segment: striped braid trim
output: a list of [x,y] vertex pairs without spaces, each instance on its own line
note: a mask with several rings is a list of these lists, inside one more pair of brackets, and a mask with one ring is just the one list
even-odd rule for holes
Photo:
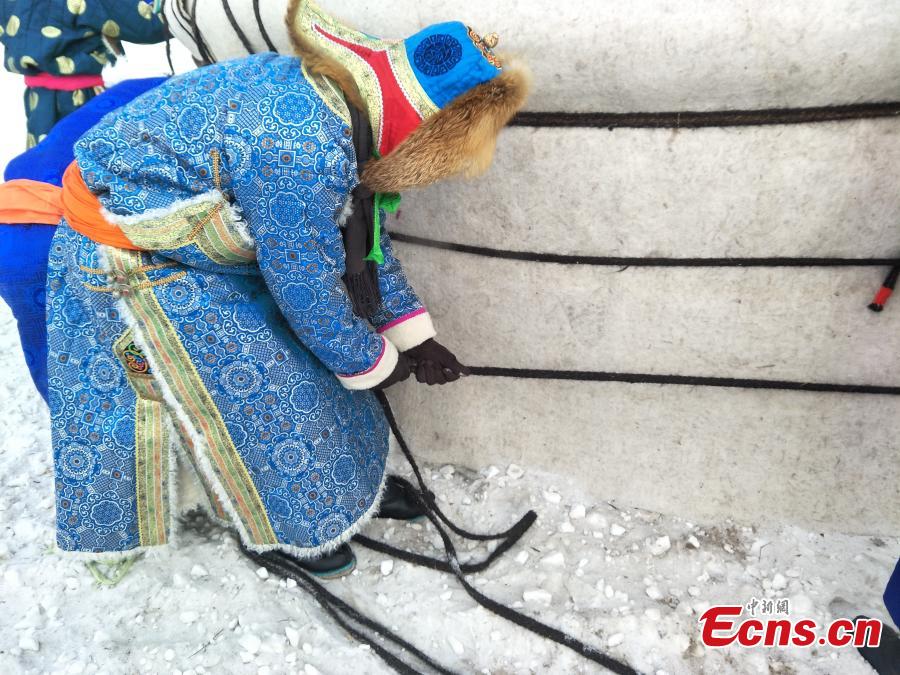
[[225,265],[246,264],[256,261],[256,245],[249,233],[240,211],[228,201],[221,191],[214,190],[196,197],[174,203],[170,208],[152,210],[139,214],[126,216],[116,215],[104,210],[104,217],[121,228],[126,237],[138,247],[145,250],[172,250],[193,243],[214,262]]
[[[277,545],[277,538],[256,488],[240,457],[217,408],[152,290],[143,288],[120,300],[122,315],[134,332],[135,343],[142,349],[149,362],[167,404],[191,438],[195,457],[202,472],[228,510],[243,539],[251,546]],[[113,271],[126,274],[140,264],[140,256],[124,250],[105,247]]]

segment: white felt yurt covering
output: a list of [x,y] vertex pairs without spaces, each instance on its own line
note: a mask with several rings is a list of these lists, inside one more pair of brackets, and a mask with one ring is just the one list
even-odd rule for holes
[[[824,123],[695,129],[511,128],[503,133],[494,166],[482,180],[444,184],[406,195],[394,231],[454,243],[511,250],[590,256],[707,258],[762,257],[890,258],[900,256],[900,119],[889,117]],[[603,498],[698,519],[731,516],[746,521],[792,523],[849,532],[890,533],[900,528],[900,396],[474,377],[441,389],[406,383],[389,391],[411,446],[430,460],[482,465],[513,462],[569,475]],[[398,243],[407,270],[435,319],[441,339],[471,365],[900,386],[900,298],[878,315],[866,309],[887,271],[886,267],[710,267],[580,266],[498,259]],[[525,56],[536,74],[528,110],[572,112],[701,111],[822,106],[900,100],[900,14],[891,0],[775,3],[754,1],[681,3],[674,0],[527,2],[322,0],[319,5],[374,34],[400,36],[439,20],[462,19],[482,32],[499,31],[503,48]],[[260,2],[264,27],[280,50],[289,50],[283,18],[287,0]],[[250,0],[229,0],[232,11],[256,50],[265,50]],[[232,30],[221,12],[197,12],[200,32]],[[219,60],[243,53],[236,38],[214,56]],[[189,46],[192,41],[170,17],[173,32]]]

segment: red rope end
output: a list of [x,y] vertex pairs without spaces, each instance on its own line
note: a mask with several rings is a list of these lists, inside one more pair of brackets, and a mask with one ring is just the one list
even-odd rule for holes
[[900,276],[900,266],[895,266],[889,272],[882,286],[876,294],[872,303],[868,305],[869,309],[875,312],[881,312],[888,300],[891,296],[896,285],[897,281]]

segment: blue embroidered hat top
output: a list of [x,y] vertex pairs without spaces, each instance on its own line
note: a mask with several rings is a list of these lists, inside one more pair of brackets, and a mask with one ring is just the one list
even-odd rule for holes
[[475,87],[494,78],[501,72],[499,60],[493,55],[480,36],[460,22],[448,22],[430,26],[404,41],[408,59],[418,82],[426,94],[438,108],[442,108],[455,98]]

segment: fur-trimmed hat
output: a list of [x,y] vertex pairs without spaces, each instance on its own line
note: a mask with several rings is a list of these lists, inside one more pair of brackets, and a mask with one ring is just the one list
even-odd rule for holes
[[455,174],[476,175],[486,170],[492,161],[497,135],[524,104],[531,80],[525,68],[505,63],[492,51],[498,39],[495,35],[483,37],[459,21],[433,25],[404,40],[385,40],[351,29],[308,0],[293,0],[288,8],[287,23],[295,48],[309,71],[329,77],[339,85],[350,103],[368,112],[380,157],[367,163],[362,176],[363,183],[376,192],[398,192],[407,188],[426,185]]

